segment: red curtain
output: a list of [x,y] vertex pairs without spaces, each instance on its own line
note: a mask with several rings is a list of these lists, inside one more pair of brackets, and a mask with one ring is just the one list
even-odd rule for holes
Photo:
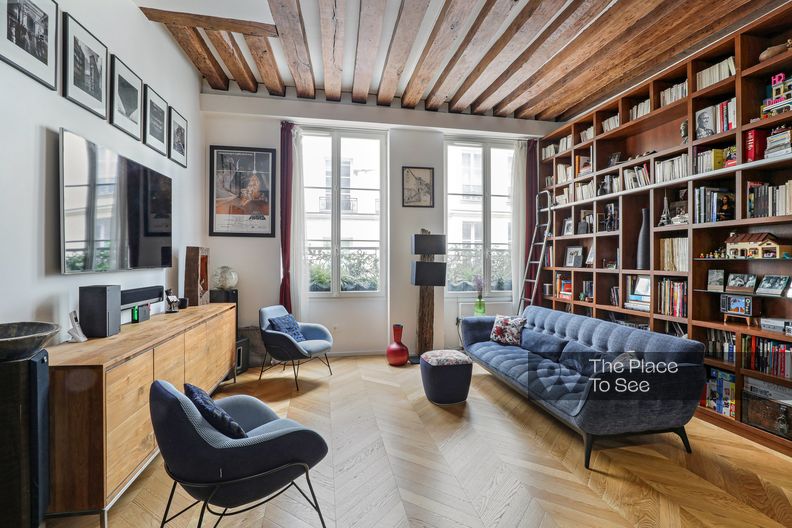
[[[525,242],[525,254],[526,264],[531,248],[531,244],[536,222],[536,213],[535,208],[538,191],[538,139],[532,139],[527,141],[526,194],[526,219]],[[523,295],[528,295],[527,288],[527,284],[523,284]],[[532,265],[531,272],[531,277],[535,272],[535,266]]]
[[285,307],[288,312],[292,313],[290,268],[291,246],[292,204],[292,185],[293,167],[292,136],[294,124],[284,120],[281,124],[280,150],[281,154],[280,187],[280,238],[281,244],[282,278],[280,286],[279,303]]

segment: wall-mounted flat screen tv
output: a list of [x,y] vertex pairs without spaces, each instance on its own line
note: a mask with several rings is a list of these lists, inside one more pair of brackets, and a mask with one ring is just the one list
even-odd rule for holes
[[63,273],[102,272],[171,267],[172,263],[172,183],[170,178],[62,128],[60,136],[61,230],[61,260]]

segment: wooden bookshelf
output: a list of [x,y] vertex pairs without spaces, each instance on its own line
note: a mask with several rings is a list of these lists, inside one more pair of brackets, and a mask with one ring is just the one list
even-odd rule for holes
[[[744,148],[746,134],[752,130],[792,124],[792,111],[756,121],[771,75],[782,72],[792,79],[792,49],[760,63],[757,57],[764,49],[792,38],[792,6],[784,6],[612,99],[562,126],[541,140],[540,150],[571,134],[572,147],[538,162],[538,189],[548,189],[557,200],[567,188],[568,202],[552,206],[554,233],[548,248],[553,264],[543,270],[539,283],[552,285],[552,293],[541,298],[543,306],[606,320],[620,319],[658,332],[671,333],[676,325],[692,339],[706,341],[708,329],[734,333],[736,346],[734,364],[707,356],[705,366],[733,373],[736,380],[736,419],[724,416],[701,406],[697,416],[792,456],[792,441],[742,422],[742,388],[746,376],[792,388],[792,380],[744,368],[743,335],[792,343],[792,337],[733,322],[725,323],[720,310],[720,294],[706,291],[708,269],[723,269],[726,274],[739,273],[792,275],[792,259],[722,259],[702,257],[724,245],[730,233],[772,232],[780,241],[792,243],[792,215],[762,218],[748,218],[747,184],[750,180],[779,185],[792,178],[792,155],[748,162]],[[735,194],[735,218],[731,221],[694,223],[694,189],[705,186],[725,187]],[[737,126],[730,130],[699,139],[695,135],[695,112],[735,97]],[[664,278],[687,282],[687,311],[684,317],[662,314],[658,306],[657,284]],[[687,238],[688,259],[686,272],[661,270],[660,245],[664,238]],[[648,276],[652,286],[649,313],[625,307],[625,285],[629,276]],[[736,145],[737,165],[714,170],[696,171],[696,156],[700,151]],[[604,231],[595,225],[592,233],[577,234],[577,226],[583,211],[604,214],[609,203],[618,208],[618,230]],[[737,74],[699,90],[695,73],[733,55]],[[684,189],[690,224],[658,226],[666,194],[671,202]],[[636,270],[636,254],[642,209],[649,209],[650,229],[650,269]],[[687,176],[669,181],[656,181],[655,163],[687,153]],[[761,304],[761,316],[792,319],[792,299],[754,295]],[[592,181],[597,191],[607,176],[619,183],[619,191],[584,199],[576,195],[576,184]],[[565,267],[566,248],[574,246],[584,247],[584,260],[591,250],[595,255],[593,267]],[[626,190],[624,176],[625,170],[638,166],[649,168],[649,185]],[[661,107],[659,92],[688,79],[688,96]],[[575,173],[576,156],[591,156],[592,171],[586,174]],[[558,298],[557,277],[572,281],[572,298]],[[651,104],[649,114],[630,120],[630,108],[648,99]],[[593,281],[593,302],[580,299],[583,281]],[[558,164],[572,165],[572,180],[558,181]],[[618,113],[620,126],[605,132],[602,123]],[[562,234],[565,219],[571,218],[576,234]],[[689,141],[682,142],[679,125],[687,120]],[[579,134],[593,125],[595,137],[582,141]],[[619,289],[618,305],[611,304],[611,290],[616,285]],[[607,269],[605,261],[618,261],[616,269]],[[614,153],[622,153],[617,163],[610,160]]]

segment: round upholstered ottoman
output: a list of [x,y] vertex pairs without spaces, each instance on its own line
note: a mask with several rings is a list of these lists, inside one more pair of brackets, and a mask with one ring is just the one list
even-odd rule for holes
[[420,362],[422,381],[426,396],[433,403],[440,405],[460,403],[466,400],[469,390],[473,367],[471,359],[463,353],[455,350],[437,350],[425,352],[421,355]]

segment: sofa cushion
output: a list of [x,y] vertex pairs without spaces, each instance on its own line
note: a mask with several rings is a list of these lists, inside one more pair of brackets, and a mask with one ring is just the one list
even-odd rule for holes
[[529,351],[539,354],[546,358],[557,361],[567,342],[567,341],[559,338],[553,335],[540,333],[535,331],[523,328],[521,339],[521,347]]
[[236,439],[245,438],[248,436],[240,425],[223,409],[217,406],[212,398],[203,390],[191,384],[184,384],[184,390],[185,394],[190,400],[207,422],[219,432],[230,438]]
[[490,337],[491,340],[505,345],[519,345],[521,340],[521,332],[525,323],[525,319],[520,317],[497,315],[493,327]]
[[605,360],[609,361],[619,355],[619,352],[610,352],[598,350],[584,345],[576,341],[569,341],[564,348],[559,358],[559,362],[566,367],[576,371],[586,376],[591,376],[595,373],[595,369],[601,372],[602,368],[602,363],[594,360]]
[[287,314],[285,315],[268,319],[272,329],[273,330],[284,333],[292,337],[297,342],[301,342],[306,340],[300,329],[299,324],[291,314]]

